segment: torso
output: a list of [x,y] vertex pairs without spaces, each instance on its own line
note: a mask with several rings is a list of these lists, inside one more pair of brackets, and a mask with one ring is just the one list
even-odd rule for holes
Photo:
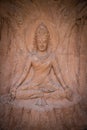
[[32,65],[34,72],[34,74],[32,79],[35,84],[36,81],[36,85],[38,82],[38,85],[41,81],[41,83],[44,82],[45,79],[48,78],[49,75],[51,70],[52,64],[52,57],[50,53],[47,57],[41,59],[36,55],[33,54],[32,57],[31,61],[32,59],[31,63],[32,61]]

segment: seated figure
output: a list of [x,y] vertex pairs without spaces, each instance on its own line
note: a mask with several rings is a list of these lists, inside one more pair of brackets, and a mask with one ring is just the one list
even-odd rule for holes
[[[50,49],[50,35],[48,30],[46,26],[42,23],[37,27],[35,34],[34,51],[31,53],[29,53],[24,70],[23,71],[22,75],[18,81],[18,82],[15,83],[14,86],[11,87],[11,91],[10,91],[13,98],[20,99],[29,99],[38,98],[42,101],[40,103],[38,100],[37,104],[40,105],[46,105],[47,103],[45,99],[44,98],[44,94],[47,93],[52,93],[56,91],[64,91],[66,93],[64,97],[71,100],[71,94],[69,91],[68,95],[67,93],[69,89],[65,84],[64,80],[63,80],[60,72],[58,66],[57,61],[55,56],[56,55],[52,53]],[[34,73],[31,79],[27,84],[26,82],[26,78],[30,71],[31,67],[33,68],[34,72]],[[53,69],[55,76],[57,80],[60,85],[59,87],[58,84],[54,83],[52,79],[51,81],[50,74],[52,69]],[[24,84],[23,84],[24,82],[26,83]]]

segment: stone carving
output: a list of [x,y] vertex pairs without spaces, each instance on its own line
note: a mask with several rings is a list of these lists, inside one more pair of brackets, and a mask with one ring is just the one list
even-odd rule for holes
[[[12,86],[11,91],[10,91],[13,98],[22,99],[28,99],[39,98],[38,102],[35,104],[40,105],[47,105],[47,103],[45,99],[45,93],[55,93],[55,91],[59,91],[59,93],[63,93],[64,91],[64,98],[66,98],[70,100],[72,99],[72,93],[70,89],[66,86],[64,81],[59,70],[55,54],[53,53],[51,53],[50,36],[48,29],[42,22],[37,28],[35,34],[34,49],[31,54],[30,52],[25,64],[26,64],[24,68],[23,73],[21,77],[18,81],[18,82],[13,85],[15,86]],[[30,71],[31,67],[33,68],[34,72],[34,73],[31,79],[27,83],[23,84],[26,79],[26,78]],[[60,86],[52,80],[52,79],[50,75],[52,69],[53,69],[55,76],[60,85]]]
[[[53,0],[49,1],[45,0],[44,1],[36,0],[31,1],[27,0],[0,0],[0,129],[3,130],[59,130],[87,130],[87,61],[87,17],[87,0]],[[51,83],[50,88],[54,86],[58,89],[53,92],[48,92],[40,91],[39,85],[35,90],[36,85],[34,88],[28,90],[28,89],[21,91],[21,98],[19,92],[22,86],[31,87],[31,84],[35,78],[35,70],[33,64],[35,56],[40,64],[46,62],[46,61],[51,62],[52,58],[47,58],[51,60],[47,60],[46,56],[42,61],[42,56],[38,48],[36,48],[37,39],[36,34],[37,36],[37,31],[35,32],[36,24],[41,23],[42,20],[45,23],[49,31],[48,31],[50,35],[49,39],[47,49],[45,49],[46,55],[48,52],[49,56],[47,57],[52,57],[52,56],[56,59],[57,69],[58,81],[57,78],[53,71],[53,67],[50,67],[51,72],[50,72],[48,81]],[[66,87],[65,91],[62,87],[68,85],[73,92],[73,101],[71,102],[67,100],[66,95],[70,93]],[[37,92],[37,97],[31,100],[30,94],[26,95],[29,91],[30,93],[32,89],[33,95]],[[46,86],[47,91],[48,85],[44,78],[40,85],[43,87]],[[32,65],[29,71],[30,60],[32,60]],[[42,72],[37,77],[38,81],[41,76]],[[32,39],[34,33],[35,37],[34,42],[32,42],[33,38]],[[62,83],[62,85],[59,85],[59,79]],[[52,53],[56,49],[56,54]],[[47,80],[48,76],[45,72],[46,78]],[[31,52],[27,53],[28,48]],[[65,84],[61,79],[64,78]],[[50,66],[53,66],[53,63],[50,63]],[[40,96],[41,93],[43,93],[43,97]],[[39,55],[40,59],[41,60],[36,56]],[[61,71],[58,71],[60,67]],[[43,104],[45,106],[39,106]],[[9,89],[10,91],[11,94],[9,94]],[[30,82],[31,78],[33,80]],[[40,35],[38,34],[40,39]],[[54,69],[56,70],[56,66]],[[60,72],[62,75],[61,77]],[[25,56],[28,55],[28,57]]]

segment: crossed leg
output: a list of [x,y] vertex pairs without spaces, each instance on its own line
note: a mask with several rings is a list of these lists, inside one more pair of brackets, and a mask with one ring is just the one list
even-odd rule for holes
[[16,93],[16,99],[26,99],[24,100],[29,99],[31,99],[43,97],[43,92],[42,92],[39,90],[31,89],[33,90],[29,89],[31,90],[23,90],[19,89],[21,90],[18,89]]
[[47,85],[45,85],[47,87],[42,86],[44,85],[39,86],[32,86],[32,85],[28,87],[28,85],[26,84],[22,86],[17,89],[16,94],[16,99],[26,99],[24,100],[29,99],[38,98],[42,98],[45,92],[46,93],[51,93],[55,91],[57,90],[53,88],[55,87],[53,87],[49,88],[51,87]]

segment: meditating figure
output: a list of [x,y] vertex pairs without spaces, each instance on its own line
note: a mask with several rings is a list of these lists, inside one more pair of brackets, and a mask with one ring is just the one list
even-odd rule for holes
[[[65,93],[67,92],[68,88],[65,84],[64,80],[63,80],[60,72],[58,66],[56,58],[54,53],[52,52],[51,51],[50,39],[50,35],[47,27],[42,23],[37,27],[35,34],[34,45],[34,49],[29,54],[27,58],[23,72],[20,78],[12,87],[10,92],[11,92],[12,97],[20,99],[28,99],[39,98],[39,99],[36,104],[41,105],[47,105],[47,103],[44,97],[44,94],[47,93],[52,93],[56,91],[65,91]],[[32,78],[27,82],[26,83],[26,79],[32,67],[34,72]],[[57,80],[60,85],[60,86],[52,80],[50,74],[51,76],[51,70],[53,69],[55,76]],[[70,99],[71,95],[69,92],[68,95],[66,93],[66,98]],[[24,83],[25,81],[25,85]]]

